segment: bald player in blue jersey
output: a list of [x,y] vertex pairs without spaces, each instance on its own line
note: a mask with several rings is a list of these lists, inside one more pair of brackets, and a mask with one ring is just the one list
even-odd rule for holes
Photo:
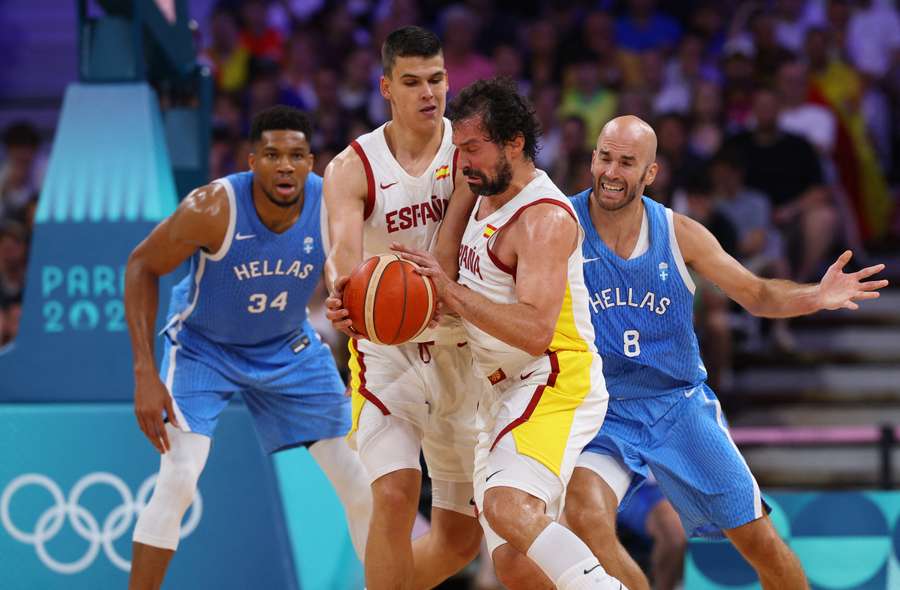
[[[727,254],[706,227],[641,195],[657,174],[655,133],[647,123],[632,115],[613,119],[602,130],[590,165],[595,186],[571,198],[586,234],[583,244],[584,279],[591,296],[592,318],[610,399],[607,415],[598,435],[583,451],[567,491],[565,517],[569,526],[588,544],[605,569],[632,590],[649,589],[648,580],[615,537],[616,507],[626,501],[652,471],[665,495],[676,509],[688,534],[695,536],[726,536],[756,571],[764,589],[793,590],[809,588],[799,561],[778,536],[766,512],[757,483],[731,437],[718,399],[706,384],[706,373],[693,329],[693,283],[688,268],[714,284],[754,315],[776,318],[809,314],[824,309],[858,309],[858,302],[878,297],[885,280],[864,281],[884,269],[881,264],[847,274],[842,271],[852,255],[847,250],[830,266],[818,285],[758,278]],[[552,588],[534,566],[513,555],[523,588]]]
[[[322,231],[321,178],[312,172],[311,125],[302,111],[279,105],[255,115],[251,128],[250,172],[233,174],[195,190],[133,250],[127,265],[125,304],[134,357],[135,411],[140,428],[162,456],[154,494],[135,526],[130,589],[158,589],[178,542],[181,519],[192,502],[219,415],[235,393],[242,393],[265,451],[272,453],[304,444],[331,482],[345,507],[356,552],[362,558],[371,509],[371,492],[361,463],[343,438],[350,428],[350,402],[329,350],[321,341],[306,317],[307,303],[321,277],[326,257]],[[190,258],[190,272],[172,291],[162,365],[157,373],[153,354],[159,279]]]

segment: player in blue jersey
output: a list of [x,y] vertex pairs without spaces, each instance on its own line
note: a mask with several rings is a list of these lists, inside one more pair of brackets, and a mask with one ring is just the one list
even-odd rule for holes
[[[809,314],[823,309],[858,308],[858,302],[878,297],[885,280],[864,281],[884,269],[881,264],[848,274],[842,272],[852,253],[844,252],[816,285],[763,279],[752,274],[725,252],[706,227],[641,195],[657,174],[655,132],[640,118],[629,116],[612,119],[601,131],[591,165],[594,186],[571,199],[586,234],[583,246],[585,284],[591,295],[592,318],[610,399],[607,415],[598,435],[583,451],[567,492],[565,516],[570,527],[586,541],[607,571],[633,590],[650,588],[647,579],[617,540],[615,532],[616,509],[653,472],[664,495],[671,501],[689,535],[725,534],[756,571],[764,589],[794,590],[808,587],[800,562],[778,535],[764,509],[759,487],[730,435],[719,401],[708,386],[693,326],[693,283],[688,268],[716,285],[754,315],[777,318]],[[540,581],[538,569],[517,557],[524,587],[548,587],[549,580]]]
[[[815,286],[759,278],[732,259],[704,226],[641,195],[655,175],[656,136],[651,127],[637,117],[622,117],[609,122],[600,134],[592,162],[593,187],[572,198],[587,235],[583,246],[585,281],[592,295],[592,312],[611,399],[606,421],[594,441],[586,447],[570,489],[567,516],[577,531],[593,538],[601,561],[609,556],[611,573],[618,567],[631,569],[630,580],[642,575],[615,539],[612,509],[638,487],[652,469],[662,491],[677,510],[688,533],[694,536],[724,533],[759,575],[763,588],[794,589],[808,587],[800,563],[777,534],[765,512],[758,484],[730,436],[718,399],[705,383],[706,375],[693,329],[693,282],[688,267],[755,315],[774,318],[804,315],[824,309],[857,308],[857,302],[878,297],[887,280],[863,281],[885,268],[880,264],[847,275],[842,271],[852,253],[843,253]],[[632,590],[643,586],[632,581]]]
[[[235,393],[242,392],[265,450],[270,453],[304,444],[333,484],[345,508],[357,554],[363,556],[372,498],[362,465],[343,438],[350,428],[350,405],[329,349],[323,344],[306,317],[307,303],[322,274],[325,258],[321,227],[321,178],[312,172],[314,158],[310,146],[310,123],[302,112],[281,105],[259,113],[252,122],[250,172],[234,174],[194,190],[130,255],[126,272],[126,312],[133,349],[135,380],[135,411],[140,428],[162,456],[154,495],[135,526],[130,589],[159,588],[177,544],[181,519],[194,498],[197,480],[204,467],[218,417]],[[190,273],[172,291],[162,365],[157,373],[154,360],[154,328],[158,299],[158,279],[190,258]]]

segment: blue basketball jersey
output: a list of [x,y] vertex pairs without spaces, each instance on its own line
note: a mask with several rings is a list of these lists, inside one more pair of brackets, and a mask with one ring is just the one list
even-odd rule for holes
[[307,304],[321,276],[325,259],[321,230],[321,198],[322,178],[310,172],[305,183],[302,211],[294,225],[281,234],[274,233],[263,224],[258,215],[252,197],[253,172],[243,172],[214,181],[223,185],[227,191],[230,207],[229,227],[220,250],[214,253],[199,251],[192,257],[189,274],[173,289],[169,311],[171,324],[181,321],[183,325],[220,344],[247,346],[293,337],[303,331],[313,336],[312,328],[305,329]]
[[586,236],[583,242],[584,278],[590,297],[591,316],[595,331],[596,345],[603,359],[603,370],[608,390],[612,399],[637,398],[663,395],[676,390],[695,387],[706,380],[706,371],[700,357],[698,343],[693,328],[693,287],[674,237],[671,211],[648,197],[643,197],[649,228],[649,249],[635,259],[623,259],[607,247],[594,228],[589,212],[590,189],[572,197],[572,202],[583,225]]

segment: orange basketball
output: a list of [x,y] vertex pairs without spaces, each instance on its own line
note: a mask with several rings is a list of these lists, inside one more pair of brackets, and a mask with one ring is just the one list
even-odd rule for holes
[[350,313],[349,317],[355,330],[377,344],[400,344],[418,336],[428,325],[435,313],[436,299],[432,280],[415,272],[417,265],[393,253],[373,257],[365,261],[354,270],[343,290],[343,305]]

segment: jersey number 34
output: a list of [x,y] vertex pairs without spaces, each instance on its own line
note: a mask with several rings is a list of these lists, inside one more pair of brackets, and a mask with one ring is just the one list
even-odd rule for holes
[[285,310],[287,303],[287,291],[281,291],[269,304],[267,294],[259,293],[251,295],[249,299],[250,303],[247,308],[248,312],[257,314],[265,311],[267,307],[277,309],[281,311]]

